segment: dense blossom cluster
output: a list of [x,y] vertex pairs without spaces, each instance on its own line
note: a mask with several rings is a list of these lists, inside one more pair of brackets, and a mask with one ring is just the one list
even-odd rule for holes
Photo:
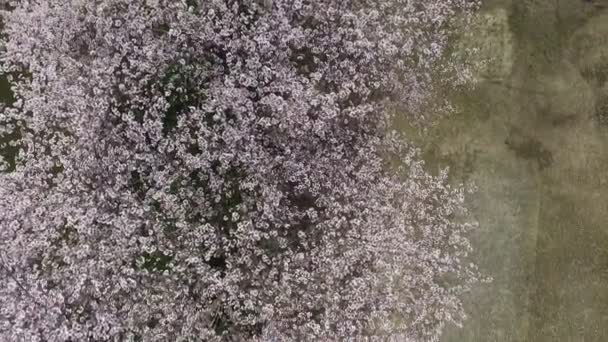
[[469,245],[465,235],[472,225],[464,220],[464,189],[448,186],[445,172],[436,177],[426,173],[414,150],[389,129],[389,107],[418,108],[432,90],[431,69],[441,61],[449,36],[450,20],[469,14],[476,4],[462,0],[288,0],[254,1],[226,0],[21,0],[4,16],[3,69],[11,78],[17,101],[0,115],[3,136],[20,151],[14,158],[4,158],[0,183],[0,338],[4,341],[157,341],[328,340],[375,338],[380,340],[423,341],[436,339],[446,322],[460,323],[464,317],[459,295],[478,279],[476,267],[466,261]]

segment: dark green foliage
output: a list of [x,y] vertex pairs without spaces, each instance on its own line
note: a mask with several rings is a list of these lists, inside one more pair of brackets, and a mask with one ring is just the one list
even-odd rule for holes
[[186,0],[185,2],[188,7],[192,7],[194,10],[198,9],[198,2],[195,0]]
[[160,251],[156,251],[152,253],[144,252],[141,256],[141,261],[138,268],[152,272],[161,272],[161,273],[170,269],[169,265],[173,258],[171,255],[165,254]]
[[146,192],[148,187],[143,178],[142,174],[139,173],[141,172],[136,171],[132,171],[129,185],[132,192],[142,201],[145,197]]
[[15,101],[14,95],[11,89],[10,83],[7,78],[4,74],[0,79],[0,102],[1,102],[8,105],[13,104]]
[[[10,135],[0,136],[0,156],[9,163],[7,172],[11,172],[16,168],[15,159],[18,153],[18,147],[10,144],[11,142],[18,141],[20,136],[18,131],[14,130]],[[3,105],[9,106],[13,104],[16,100],[10,87],[10,83],[6,75],[2,75],[0,78],[0,111]],[[7,124],[5,123],[0,123],[1,124]]]
[[177,126],[179,116],[185,113],[189,107],[199,107],[205,98],[204,93],[204,81],[201,77],[197,64],[188,63],[184,65],[179,63],[175,63],[168,68],[159,83],[161,93],[168,94],[165,98],[169,105],[167,110],[163,119],[163,133],[166,135]]

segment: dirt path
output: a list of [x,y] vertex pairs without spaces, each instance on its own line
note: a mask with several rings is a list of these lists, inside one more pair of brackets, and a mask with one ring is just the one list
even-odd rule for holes
[[477,250],[475,256],[482,268],[495,278],[493,283],[476,289],[467,300],[469,320],[463,329],[449,328],[442,340],[459,342],[492,341],[608,341],[608,11],[604,7],[608,2],[573,0],[497,0],[486,3],[485,14],[473,35],[476,41],[486,45],[479,54],[494,57],[493,62],[479,74],[484,79],[474,91],[454,98],[462,109],[460,113],[440,123],[422,141],[431,167],[450,165],[454,182],[473,180],[480,190],[472,201],[472,210],[482,227],[473,237]]

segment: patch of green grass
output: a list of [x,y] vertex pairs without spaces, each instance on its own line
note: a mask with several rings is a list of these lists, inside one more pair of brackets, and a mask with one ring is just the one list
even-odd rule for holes
[[156,272],[161,273],[170,270],[170,264],[173,259],[173,257],[160,251],[156,251],[151,253],[145,252],[141,254],[140,259],[136,263],[136,268],[146,270],[150,272]]

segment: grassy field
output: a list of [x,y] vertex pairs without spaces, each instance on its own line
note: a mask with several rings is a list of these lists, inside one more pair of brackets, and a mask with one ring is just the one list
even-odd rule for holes
[[449,327],[442,341],[466,342],[487,341],[574,341],[579,342],[608,341],[608,1],[558,0],[487,0],[482,13],[462,40],[465,46],[478,46],[478,58],[491,61],[477,72],[479,82],[474,90],[452,95],[459,112],[441,122],[427,134],[418,138],[429,161],[429,167],[450,166],[454,182],[472,181],[480,188],[475,197],[471,198],[473,213],[481,227],[473,236],[476,249],[474,257],[486,273],[494,278],[493,283],[478,288],[465,300],[470,317],[463,329]]

